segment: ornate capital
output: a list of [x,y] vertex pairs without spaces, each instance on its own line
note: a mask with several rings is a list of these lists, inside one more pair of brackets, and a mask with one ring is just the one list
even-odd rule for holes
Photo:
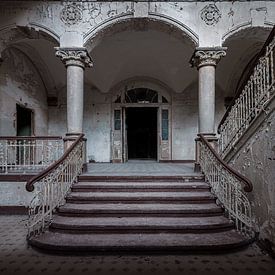
[[92,59],[91,58],[87,50],[83,47],[79,47],[65,48],[55,47],[56,51],[56,56],[60,58],[63,63],[67,66],[73,65],[74,66],[79,66],[83,68],[88,67],[92,67],[93,65]]
[[190,63],[193,68],[195,66],[199,68],[203,66],[216,66],[219,61],[221,57],[226,55],[226,52],[227,48],[225,47],[217,47],[213,48],[196,48],[196,49],[191,58]]

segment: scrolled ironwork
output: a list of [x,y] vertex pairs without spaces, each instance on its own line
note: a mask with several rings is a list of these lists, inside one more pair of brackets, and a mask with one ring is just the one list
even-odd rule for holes
[[26,188],[29,192],[34,191],[34,196],[29,207],[28,230],[28,238],[38,234],[43,231],[50,223],[52,219],[52,216],[56,208],[64,204],[66,195],[70,189],[72,185],[77,179],[78,175],[82,172],[82,168],[85,161],[85,142],[83,138],[84,134],[81,134],[67,150],[61,158],[34,178],[27,182]]
[[234,221],[236,226],[236,229],[248,236],[253,236],[253,226],[251,205],[248,198],[247,193],[248,192],[252,191],[252,186],[251,182],[227,165],[218,155],[213,148],[202,134],[199,134],[199,139],[197,140],[199,149],[198,159],[201,169],[205,175],[206,181],[211,185],[211,190],[217,198],[218,202],[223,206],[228,217]]
[[258,58],[253,70],[251,72],[248,79],[242,87],[241,91],[227,111],[218,128],[220,136],[218,144],[220,155],[224,157],[233,149],[235,145],[253,122],[261,113],[265,111],[265,106],[274,98],[275,84],[275,70],[274,66],[275,52],[275,27],[273,30]]

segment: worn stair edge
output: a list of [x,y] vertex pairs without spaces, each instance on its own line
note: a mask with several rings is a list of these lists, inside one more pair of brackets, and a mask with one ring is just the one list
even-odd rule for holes
[[213,203],[208,205],[204,203],[201,208],[199,204],[177,204],[171,205],[159,204],[155,205],[151,204],[100,204],[68,204],[61,207],[57,209],[58,215],[65,216],[94,216],[110,217],[117,216],[142,216],[140,217],[149,216],[153,217],[155,216],[162,217],[173,216],[177,217],[194,216],[215,216],[222,215],[224,211],[222,208]]
[[165,192],[186,191],[184,192],[193,191],[197,192],[202,191],[210,191],[210,186],[206,184],[187,183],[181,183],[177,185],[173,184],[169,185],[169,184],[162,185],[159,183],[153,185],[149,183],[143,184],[132,182],[137,185],[132,185],[128,183],[123,185],[119,181],[119,185],[114,183],[111,186],[111,182],[108,182],[108,185],[100,184],[95,183],[95,184],[88,182],[84,182],[75,184],[71,187],[72,192],[118,192],[116,191],[123,192],[132,192],[130,191],[139,192],[161,192],[159,191]]
[[[70,234],[66,234],[55,232],[46,232],[45,234],[34,237],[28,240],[29,244],[39,249],[53,253],[93,253],[103,252],[104,253],[112,253],[125,252],[133,254],[140,252],[144,253],[145,252],[163,253],[167,254],[167,252],[184,253],[218,253],[241,249],[246,247],[254,241],[254,238],[246,239],[234,231],[236,230],[232,230],[225,233],[222,232],[209,234],[205,233],[201,235],[201,239],[197,234],[179,234],[175,233],[171,234],[164,233],[158,234],[128,234],[126,239],[124,234],[104,234],[90,235],[86,234],[80,235]],[[226,236],[232,234],[229,241]],[[105,244],[101,241],[104,240]]]
[[197,176],[190,175],[178,176],[142,176],[135,175],[131,176],[112,176],[104,175],[106,176],[88,175],[82,175],[78,177],[78,181],[80,182],[91,181],[89,182],[96,181],[106,181],[121,182],[125,181],[130,182],[142,182],[155,181],[164,182],[162,181],[171,182],[177,182],[196,181],[200,181],[204,180],[204,176],[203,175]]
[[124,217],[120,218],[116,217],[112,218],[84,218],[78,217],[72,218],[68,218],[57,216],[50,226],[50,231],[61,230],[70,233],[78,232],[79,233],[88,232],[93,233],[100,232],[98,233],[119,232],[123,233],[134,232],[174,232],[189,233],[227,230],[234,228],[234,223],[223,217],[193,218],[143,218],[135,218]]

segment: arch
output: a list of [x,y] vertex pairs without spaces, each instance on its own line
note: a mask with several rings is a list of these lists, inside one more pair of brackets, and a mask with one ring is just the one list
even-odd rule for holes
[[44,39],[59,45],[59,35],[57,34],[52,30],[42,25],[34,23],[32,23],[26,26],[20,26],[13,24],[7,25],[1,28],[0,31],[0,46],[0,50],[2,50],[6,47],[14,43],[17,43],[27,38],[32,39]]
[[145,18],[133,18],[133,15],[125,14],[120,16],[114,17],[99,24],[84,35],[83,39],[84,45],[90,51],[97,45],[98,45],[105,35],[111,35],[122,31],[133,30],[142,30],[150,28],[166,32],[176,37],[185,41],[188,41],[191,46],[195,48],[198,44],[199,40],[198,35],[192,30],[184,24],[168,16],[155,14],[152,14]]
[[124,93],[130,90],[141,88],[146,88],[157,92],[162,96],[164,96],[170,104],[173,91],[172,89],[162,82],[156,79],[148,77],[144,77],[140,76],[138,77],[130,78],[122,81],[116,84],[110,89],[110,93],[112,94],[112,102],[115,102],[116,99]]
[[225,33],[222,37],[222,44],[223,46],[231,40],[237,37],[241,34],[245,32],[247,33],[247,30],[252,30],[259,29],[267,31],[265,32],[270,32],[273,26],[273,25],[266,23],[262,26],[253,26],[251,22],[247,22],[240,25],[238,25],[234,27]]
[[37,51],[32,47],[25,43],[21,42],[19,43],[15,43],[10,46],[10,48],[15,48],[22,52],[25,56],[26,55],[38,72],[48,94],[49,95],[50,94],[55,95],[56,93],[56,88],[55,81],[50,71],[47,66],[42,59]]
[[224,86],[227,96],[232,97],[236,92],[238,88],[247,77],[248,69],[251,63],[255,58],[259,52],[262,48],[272,28],[270,24],[266,24],[262,26],[253,26],[250,21],[241,25],[239,25],[225,33],[223,37],[223,46],[228,47],[226,59],[222,60],[224,67],[228,68],[227,76],[227,80],[225,81],[224,75],[219,74],[218,69],[217,72],[217,79],[221,79]]

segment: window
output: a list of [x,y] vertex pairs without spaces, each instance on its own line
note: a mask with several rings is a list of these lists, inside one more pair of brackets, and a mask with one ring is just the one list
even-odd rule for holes
[[168,110],[162,110],[162,140],[168,140],[169,135],[169,131],[168,122],[169,124]]
[[158,93],[155,91],[149,89],[143,88],[137,88],[126,92],[125,97],[125,102],[128,103],[158,103]]
[[121,110],[114,110],[114,129],[117,130],[121,130]]

